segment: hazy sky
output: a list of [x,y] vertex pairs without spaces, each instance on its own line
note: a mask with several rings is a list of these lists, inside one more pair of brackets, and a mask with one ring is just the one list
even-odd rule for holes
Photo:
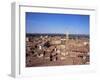
[[65,32],[72,34],[89,34],[89,15],[83,15],[67,14],[58,14],[44,13],[40,13],[26,12],[26,32],[29,33],[67,33]]

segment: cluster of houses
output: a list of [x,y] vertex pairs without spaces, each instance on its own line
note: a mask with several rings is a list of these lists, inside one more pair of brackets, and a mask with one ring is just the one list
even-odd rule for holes
[[76,63],[74,61],[74,59],[79,58],[81,60],[79,64],[84,64],[88,64],[90,59],[89,58],[89,40],[87,39],[81,39],[83,40],[78,39],[74,40],[75,39],[69,39],[67,35],[62,37],[60,36],[34,36],[26,37],[26,66],[33,66],[37,65],[41,64],[40,65],[44,63],[45,64],[47,63],[48,65],[50,61],[51,62],[55,63],[59,61],[63,63],[63,60],[65,64],[67,64],[66,59],[68,62],[68,58],[73,58],[72,64],[77,64],[78,64],[77,60]]

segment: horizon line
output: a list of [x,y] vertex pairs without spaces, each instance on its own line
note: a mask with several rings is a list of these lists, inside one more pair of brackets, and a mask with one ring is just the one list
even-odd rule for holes
[[[28,34],[77,34],[78,36],[78,33],[25,33]],[[89,34],[80,34],[79,32],[79,35],[91,35]]]

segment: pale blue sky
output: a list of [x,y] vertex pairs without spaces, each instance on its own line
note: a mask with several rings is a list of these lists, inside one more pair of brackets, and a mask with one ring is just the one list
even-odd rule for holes
[[26,33],[65,33],[67,32],[71,34],[89,34],[89,15],[84,15],[68,14],[58,14],[44,13],[40,13],[26,12]]

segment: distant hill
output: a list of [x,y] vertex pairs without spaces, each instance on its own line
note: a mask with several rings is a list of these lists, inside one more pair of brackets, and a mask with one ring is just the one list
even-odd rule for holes
[[[47,36],[51,36],[51,37],[55,36],[59,36],[63,37],[67,35],[66,34],[54,33],[26,33],[26,36],[29,37],[34,37]],[[69,34],[69,38],[89,38],[89,35],[83,34]]]

